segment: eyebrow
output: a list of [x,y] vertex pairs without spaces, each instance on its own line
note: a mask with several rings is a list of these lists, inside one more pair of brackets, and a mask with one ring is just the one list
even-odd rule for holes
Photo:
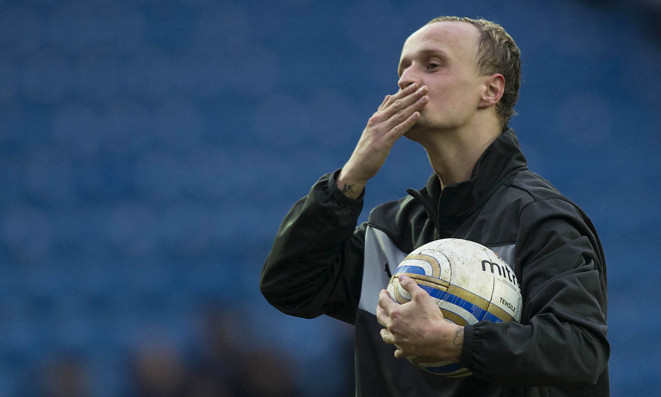
[[[440,49],[434,48],[426,48],[416,52],[413,57],[424,58],[428,58],[432,56],[436,56],[445,60],[449,58],[446,52]],[[406,62],[411,63],[410,58],[405,57],[400,60],[398,67],[398,75],[402,76],[401,75],[402,71],[402,64]]]

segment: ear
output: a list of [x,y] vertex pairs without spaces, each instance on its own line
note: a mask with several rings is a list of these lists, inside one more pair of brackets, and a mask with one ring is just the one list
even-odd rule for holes
[[492,75],[485,77],[484,86],[479,106],[482,108],[486,108],[491,106],[495,106],[500,100],[504,94],[505,84],[505,77],[501,74],[497,73]]

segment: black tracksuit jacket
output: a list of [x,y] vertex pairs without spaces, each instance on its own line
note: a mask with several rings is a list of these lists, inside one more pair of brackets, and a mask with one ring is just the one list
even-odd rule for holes
[[[399,396],[609,396],[608,374],[607,305],[606,267],[602,247],[594,227],[584,212],[538,175],[529,170],[513,130],[507,129],[487,149],[478,161],[468,181],[441,188],[437,177],[432,175],[424,188],[418,191],[409,189],[409,196],[374,208],[365,224],[355,227],[362,208],[362,200],[349,200],[335,185],[337,172],[323,176],[312,188],[309,194],[294,205],[281,225],[262,273],[260,289],[269,302],[284,313],[309,319],[324,314],[355,325],[357,395],[366,397]],[[405,360],[393,358],[394,347],[381,341],[375,314],[380,290],[385,287],[398,264],[409,252],[430,241],[449,237],[467,239],[483,244],[498,253],[513,269],[521,286],[524,304],[520,323],[494,323],[483,321],[465,327],[465,337],[460,362],[475,374],[466,378],[452,379],[426,373]]]

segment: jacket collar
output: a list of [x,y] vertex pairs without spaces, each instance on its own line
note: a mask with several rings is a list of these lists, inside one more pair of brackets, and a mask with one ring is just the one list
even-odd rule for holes
[[419,193],[429,211],[431,216],[442,222],[462,220],[480,208],[503,181],[507,177],[517,170],[526,169],[527,165],[526,159],[520,149],[518,140],[513,129],[507,128],[485,151],[476,163],[469,180],[459,183],[447,185],[442,189],[436,173],[431,175],[426,185]]

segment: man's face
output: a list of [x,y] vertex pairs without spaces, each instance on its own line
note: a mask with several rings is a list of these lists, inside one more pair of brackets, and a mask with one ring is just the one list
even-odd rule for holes
[[479,38],[479,31],[473,25],[463,22],[448,21],[429,24],[412,34],[406,41],[402,51],[398,71],[400,78],[398,84],[401,90],[412,83],[428,86],[429,103],[421,110],[421,117],[414,127],[407,133],[407,137],[414,139],[417,133],[432,129],[443,130],[460,128],[470,122],[477,111],[485,77],[480,75],[477,64],[477,57]]

